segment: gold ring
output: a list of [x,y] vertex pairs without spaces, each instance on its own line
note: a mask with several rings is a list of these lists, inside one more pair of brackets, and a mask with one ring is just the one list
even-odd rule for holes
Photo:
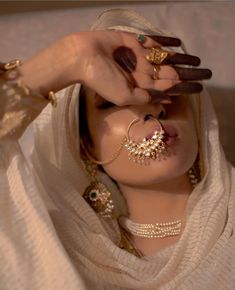
[[149,53],[146,57],[147,61],[151,63],[152,64],[159,65],[165,60],[169,53],[169,52],[162,50],[163,49],[152,47],[154,48],[150,48],[150,52]]
[[159,78],[160,65],[158,65],[154,64],[153,67],[153,72],[154,70],[152,78],[155,80],[158,80]]

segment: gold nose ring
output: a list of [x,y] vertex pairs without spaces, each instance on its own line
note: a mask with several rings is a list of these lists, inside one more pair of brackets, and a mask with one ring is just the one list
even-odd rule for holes
[[161,124],[157,118],[151,117],[151,119],[155,120],[160,126],[160,131],[154,131],[154,132],[150,138],[145,137],[141,142],[134,142],[136,141],[130,139],[130,135],[129,137],[131,127],[135,124],[141,120],[138,118],[134,119],[129,125],[127,129],[127,133],[126,140],[124,146],[129,152],[128,156],[130,160],[141,164],[145,164],[147,161],[154,160],[161,160],[161,158],[166,150],[166,145],[163,140],[164,140],[164,136],[165,132],[163,129]]

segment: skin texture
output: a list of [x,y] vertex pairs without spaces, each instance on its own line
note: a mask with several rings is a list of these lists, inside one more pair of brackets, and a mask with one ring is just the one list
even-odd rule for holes
[[[146,223],[151,223],[169,221],[184,218],[186,203],[193,188],[186,173],[193,164],[196,158],[198,150],[198,146],[194,120],[189,98],[190,96],[183,95],[171,97],[173,103],[167,104],[163,104],[153,100],[148,104],[136,106],[137,105],[131,105],[120,107],[110,104],[101,97],[97,95],[91,89],[86,89],[86,111],[89,131],[92,141],[92,145],[88,140],[84,140],[90,153],[98,160],[106,160],[112,157],[121,143],[126,134],[129,123],[137,117],[144,119],[144,115],[151,114],[160,118],[162,124],[171,124],[178,130],[178,139],[176,143],[169,147],[171,154],[166,160],[159,161],[151,161],[149,165],[140,165],[128,160],[128,153],[124,148],[118,157],[108,165],[104,165],[103,168],[110,177],[116,181],[122,193],[126,200],[130,218],[135,222]],[[150,255],[154,253],[158,250],[177,241],[179,236],[162,239],[146,239],[137,237],[133,237],[136,246],[146,255]],[[148,120],[144,122],[140,122],[131,128],[130,133],[130,137],[137,142],[158,127],[156,122]],[[161,118],[164,112],[165,117]]]

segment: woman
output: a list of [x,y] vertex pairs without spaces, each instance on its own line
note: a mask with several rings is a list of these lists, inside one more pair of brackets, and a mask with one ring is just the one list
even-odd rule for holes
[[[5,93],[2,103],[14,94],[14,101],[1,113],[6,126],[1,128],[1,230],[1,288],[6,289],[234,289],[234,259],[232,253],[234,246],[234,170],[225,158],[219,142],[217,121],[209,98],[205,93],[189,95],[201,91],[201,86],[195,80],[207,78],[211,74],[206,70],[197,70],[190,68],[178,68],[177,64],[198,65],[198,59],[159,49],[159,43],[166,45],[165,41],[170,41],[171,46],[179,44],[178,40],[165,38],[149,23],[134,12],[123,10],[110,10],[101,15],[93,27],[96,32],[82,33],[76,38],[58,42],[25,64],[18,70],[3,74],[9,81],[1,83]],[[47,106],[35,123],[35,142],[31,168],[26,162],[15,140],[30,121],[27,116],[35,117],[47,103],[41,96],[52,90],[56,91],[79,81],[83,86],[80,92],[80,85],[73,86],[57,93],[57,109]],[[15,79],[17,72],[21,73],[20,79],[27,85],[23,100],[19,101],[21,95],[10,92],[10,78]],[[10,108],[18,106],[18,121],[13,125]],[[159,223],[151,232],[142,226]],[[38,74],[32,74],[32,67],[38,67]],[[160,62],[151,54],[160,53]],[[134,154],[137,147],[141,154]],[[123,31],[100,31],[109,29]]]

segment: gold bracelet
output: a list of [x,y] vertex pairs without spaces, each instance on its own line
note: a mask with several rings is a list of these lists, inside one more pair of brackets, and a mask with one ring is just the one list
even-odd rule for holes
[[[22,65],[22,62],[18,59],[14,59],[16,60],[12,60],[7,63],[4,63],[0,62],[0,71],[7,72],[7,76],[8,80],[13,80],[17,79],[20,75],[20,74],[18,70],[17,71],[18,67]],[[50,91],[47,96],[42,96],[49,101],[54,108],[57,106],[57,101],[55,93],[52,91]]]
[[22,64],[20,60],[18,59],[14,59],[16,60],[13,60],[7,63],[1,63],[0,61],[0,69],[4,71],[12,70],[17,68]]

